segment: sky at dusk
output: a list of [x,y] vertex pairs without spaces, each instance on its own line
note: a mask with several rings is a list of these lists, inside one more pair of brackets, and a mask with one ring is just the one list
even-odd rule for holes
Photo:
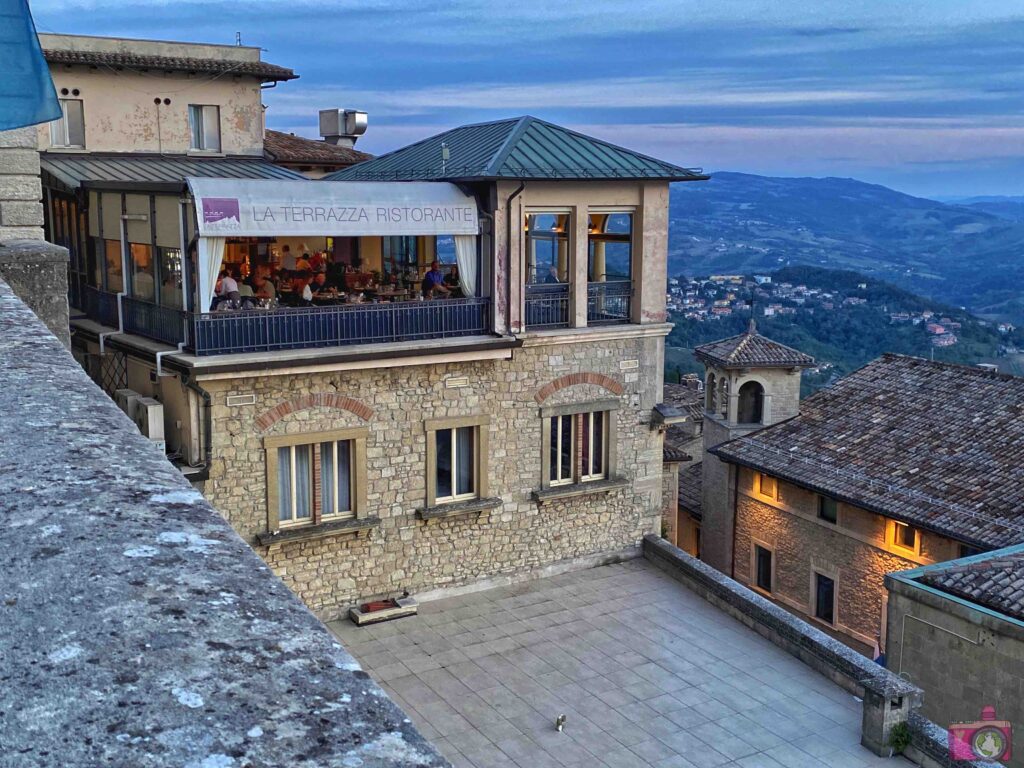
[[39,31],[231,43],[239,31],[244,44],[262,46],[267,61],[292,68],[302,77],[265,92],[269,127],[316,138],[318,108],[355,107],[369,112],[370,128],[358,147],[379,154],[456,125],[529,113],[686,166],[784,176],[850,176],[930,197],[1024,193],[1024,0],[664,0],[623,0],[486,2],[470,0],[248,0],[242,3],[213,0],[32,0],[31,5]]

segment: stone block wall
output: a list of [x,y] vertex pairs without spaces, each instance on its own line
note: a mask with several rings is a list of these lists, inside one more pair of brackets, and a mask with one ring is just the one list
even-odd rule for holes
[[[702,523],[701,559],[721,572],[731,575],[733,554],[734,494],[731,467],[705,450],[702,466]],[[721,444],[731,438],[729,430],[720,420],[705,417],[703,426],[705,449]]]
[[[409,591],[414,594],[495,577],[521,578],[542,568],[578,558],[636,552],[644,534],[660,530],[662,495],[662,439],[650,425],[650,413],[661,394],[660,336],[549,345],[532,344],[516,350],[512,359],[303,374],[245,376],[202,383],[213,397],[213,458],[203,493],[249,543],[268,529],[264,437],[367,427],[367,512],[382,522],[368,533],[284,544],[271,550],[255,548],[318,615],[334,618],[357,600]],[[536,502],[530,495],[541,487],[541,423],[539,394],[545,406],[613,399],[620,401],[616,442],[619,474],[630,486],[576,498]],[[500,508],[450,519],[421,521],[414,512],[426,504],[425,419],[477,415],[489,416],[488,495],[502,498]],[[235,407],[227,405],[228,395],[255,395],[255,405]],[[358,407],[343,408],[325,395],[352,399]],[[622,359],[639,359],[640,369],[619,369]],[[450,377],[465,377],[467,386],[445,386]],[[567,376],[575,383],[559,388],[547,386]]]
[[37,148],[36,128],[31,126],[8,131],[0,131],[0,242],[18,239],[32,239],[41,240],[43,236],[43,217],[39,154]]
[[885,519],[878,515],[846,504],[839,505],[837,526],[817,519],[817,494],[781,481],[776,501],[761,497],[754,489],[754,472],[744,468],[739,470],[736,523],[735,579],[745,584],[753,584],[752,554],[754,541],[773,549],[775,570],[773,598],[790,609],[812,617],[812,572],[816,570],[836,579],[837,591],[836,631],[848,642],[863,652],[869,651],[873,642],[883,631],[884,618],[885,574],[908,569],[936,559],[936,554],[947,560],[955,543],[931,533],[922,533],[922,553],[920,557],[909,557],[898,552],[885,538]]

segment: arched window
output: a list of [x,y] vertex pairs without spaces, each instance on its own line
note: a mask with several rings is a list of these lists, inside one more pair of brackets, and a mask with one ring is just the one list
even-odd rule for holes
[[763,418],[764,387],[756,381],[748,381],[739,388],[738,416],[738,422],[745,424],[761,423]]
[[729,402],[729,398],[728,381],[725,377],[721,377],[719,381],[719,391],[718,402],[720,415],[728,418]]
[[716,394],[715,377],[713,373],[707,375],[706,394],[706,410],[710,413],[714,413],[716,409]]

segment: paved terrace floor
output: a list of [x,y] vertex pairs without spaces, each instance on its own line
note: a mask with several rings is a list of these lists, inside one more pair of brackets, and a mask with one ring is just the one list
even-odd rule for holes
[[[859,745],[861,708],[858,700],[706,602],[644,560],[640,559],[423,604],[419,616],[359,629],[346,620],[329,624],[349,650],[410,716],[418,728],[458,768],[636,767],[853,768],[884,765],[899,768],[912,765],[901,758],[880,759]],[[565,732],[555,731],[555,717],[566,714]]]

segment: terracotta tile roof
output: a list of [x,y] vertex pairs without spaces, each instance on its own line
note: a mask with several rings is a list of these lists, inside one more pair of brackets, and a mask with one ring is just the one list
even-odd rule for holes
[[1014,547],[963,561],[955,561],[948,566],[923,574],[918,580],[928,585],[965,599],[982,606],[1020,620],[1024,620],[1024,548]]
[[686,462],[691,461],[693,457],[678,446],[666,442],[663,447],[663,462],[667,463],[674,462]]
[[90,51],[59,49],[44,49],[44,58],[50,63],[76,65],[103,66],[117,68],[246,75],[254,76],[266,81],[282,81],[296,79],[297,75],[291,69],[259,61],[227,61],[223,59],[208,59],[135,54],[130,52]]
[[[703,419],[703,393],[697,390],[694,386],[683,383],[673,383],[665,382],[662,401],[678,408],[687,415],[690,424],[699,425]],[[678,450],[681,445],[693,440],[693,429],[686,425],[670,425],[666,431],[665,442],[666,447],[670,445]]]
[[814,359],[805,353],[769,339],[757,333],[755,324],[752,320],[746,333],[698,346],[694,350],[694,355],[698,360],[723,368],[772,367],[808,367],[814,365]]
[[267,159],[273,162],[332,166],[337,169],[348,167],[357,163],[372,159],[372,155],[347,147],[336,146],[321,140],[315,140],[267,129],[264,135],[264,151]]
[[702,461],[688,465],[680,470],[679,480],[678,501],[680,508],[688,512],[699,520],[702,516]]
[[977,368],[887,354],[805,400],[797,417],[710,449],[724,460],[753,468],[856,505],[980,547],[999,547],[1024,541],[1024,379]]

